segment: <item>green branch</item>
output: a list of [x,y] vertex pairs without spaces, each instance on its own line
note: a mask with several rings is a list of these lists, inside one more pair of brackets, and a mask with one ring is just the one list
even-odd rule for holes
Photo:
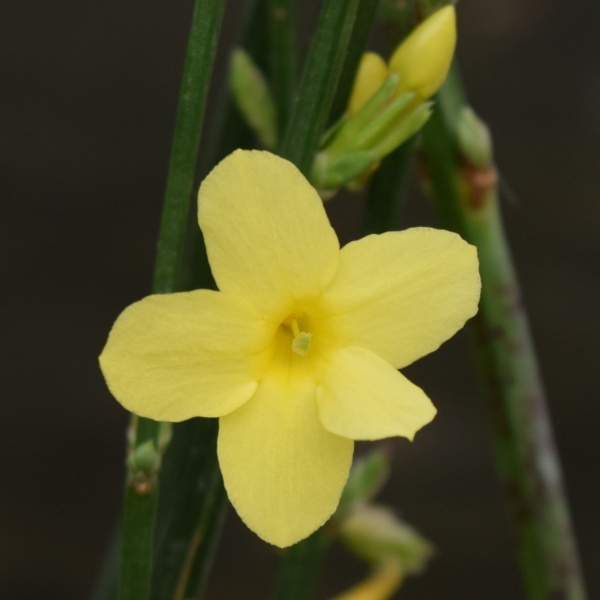
[[[168,293],[179,290],[181,267],[191,195],[194,179],[202,123],[217,39],[226,0],[198,0],[195,7],[184,70],[158,245],[153,286],[153,293]],[[163,444],[160,439],[161,424],[151,420],[132,416],[130,452],[128,460],[128,477],[125,495],[122,529],[121,568],[119,591],[119,600],[144,600],[150,597],[153,550],[154,525],[158,501],[158,480]]]
[[268,51],[270,81],[277,110],[277,117],[278,131],[282,131],[288,122],[296,86],[297,65],[296,48],[296,37],[292,12],[293,6],[290,0],[268,0],[269,25],[268,29],[269,39],[269,53]]
[[488,391],[493,443],[499,471],[504,483],[518,537],[520,562],[529,600],[583,600],[585,596],[563,483],[544,392],[518,283],[503,228],[498,204],[496,174],[491,158],[491,145],[487,131],[465,104],[463,88],[453,72],[440,92],[434,114],[424,130],[425,170],[444,226],[454,230],[478,249],[482,282],[482,292],[479,313],[473,320],[475,348]]
[[216,455],[217,419],[194,418],[174,425],[172,441],[166,451],[160,477],[161,495],[155,539],[155,563],[151,596],[152,600],[173,600],[199,597],[199,593],[205,585],[227,504],[221,475]]
[[385,157],[369,183],[368,192],[366,199],[365,212],[362,226],[364,235],[375,233],[382,233],[396,228],[399,217],[406,203],[408,180],[419,136],[417,134]]
[[352,43],[349,45],[343,65],[333,103],[331,112],[332,120],[337,120],[344,113],[354,82],[355,76],[371,32],[374,20],[382,0],[362,0],[358,8],[351,36]]
[[351,37],[360,0],[325,0],[320,16],[318,25],[306,64],[297,100],[284,136],[277,153],[294,163],[305,174],[309,173],[322,134],[326,126]]

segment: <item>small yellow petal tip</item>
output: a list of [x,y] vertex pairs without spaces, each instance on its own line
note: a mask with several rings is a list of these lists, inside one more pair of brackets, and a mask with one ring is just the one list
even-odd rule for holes
[[432,96],[442,85],[450,67],[456,44],[456,15],[454,6],[450,5],[437,11],[420,24],[399,46],[391,57],[389,65],[390,71],[399,74],[401,78],[397,94],[409,90],[417,93],[421,99],[426,99]]

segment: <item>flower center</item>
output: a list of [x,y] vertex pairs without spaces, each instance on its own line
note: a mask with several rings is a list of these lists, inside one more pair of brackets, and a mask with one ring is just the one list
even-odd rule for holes
[[287,326],[291,331],[293,336],[291,348],[293,352],[301,356],[306,356],[309,352],[311,346],[313,334],[310,332],[302,331],[298,322],[303,315],[301,314],[292,314],[283,321],[283,325]]

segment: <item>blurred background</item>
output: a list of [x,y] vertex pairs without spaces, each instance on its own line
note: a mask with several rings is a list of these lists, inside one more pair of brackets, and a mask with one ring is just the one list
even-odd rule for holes
[[[88,596],[120,509],[126,414],[106,390],[96,360],[116,315],[129,303],[149,293],[157,232],[192,1],[4,2],[0,10],[0,258],[2,276],[0,326],[2,399],[0,409],[0,600],[79,600]],[[504,212],[547,388],[590,596],[600,598],[600,480],[598,473],[600,294],[598,231],[600,226],[600,5],[593,0],[462,0],[459,4],[459,60],[472,104],[493,130],[498,165],[505,183]],[[489,600],[522,599],[511,531],[491,456],[485,407],[471,365],[465,336],[461,335],[405,372],[429,394],[439,409],[438,418],[411,443],[393,440],[393,479],[380,497],[437,546],[437,553],[425,575],[409,580],[399,597]],[[275,552],[241,525],[236,515],[230,511],[208,594],[209,600],[266,597],[275,565]],[[320,598],[325,598],[356,580],[361,568],[337,547],[324,567]],[[333,200],[328,208],[344,242],[357,234],[362,205],[359,197]],[[400,225],[436,223],[429,205],[415,194]],[[216,74],[222,78],[226,57],[221,51]]]

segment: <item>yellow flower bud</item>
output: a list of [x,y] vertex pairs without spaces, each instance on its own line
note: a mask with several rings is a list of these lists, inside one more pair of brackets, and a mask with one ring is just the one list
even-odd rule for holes
[[336,596],[332,600],[387,600],[393,596],[403,582],[403,573],[398,561],[388,561],[377,569],[364,580],[345,592]]
[[386,64],[382,58],[377,54],[373,52],[368,52],[362,55],[361,60],[354,83],[348,106],[348,110],[349,114],[354,114],[374,95],[384,82],[388,75],[388,69]]
[[445,7],[431,15],[416,28],[395,51],[389,63],[390,71],[399,74],[401,78],[399,84],[397,94],[408,90],[416,92],[421,99],[426,99],[432,96],[443,84],[450,66],[456,43],[456,20],[454,7],[450,5]]

